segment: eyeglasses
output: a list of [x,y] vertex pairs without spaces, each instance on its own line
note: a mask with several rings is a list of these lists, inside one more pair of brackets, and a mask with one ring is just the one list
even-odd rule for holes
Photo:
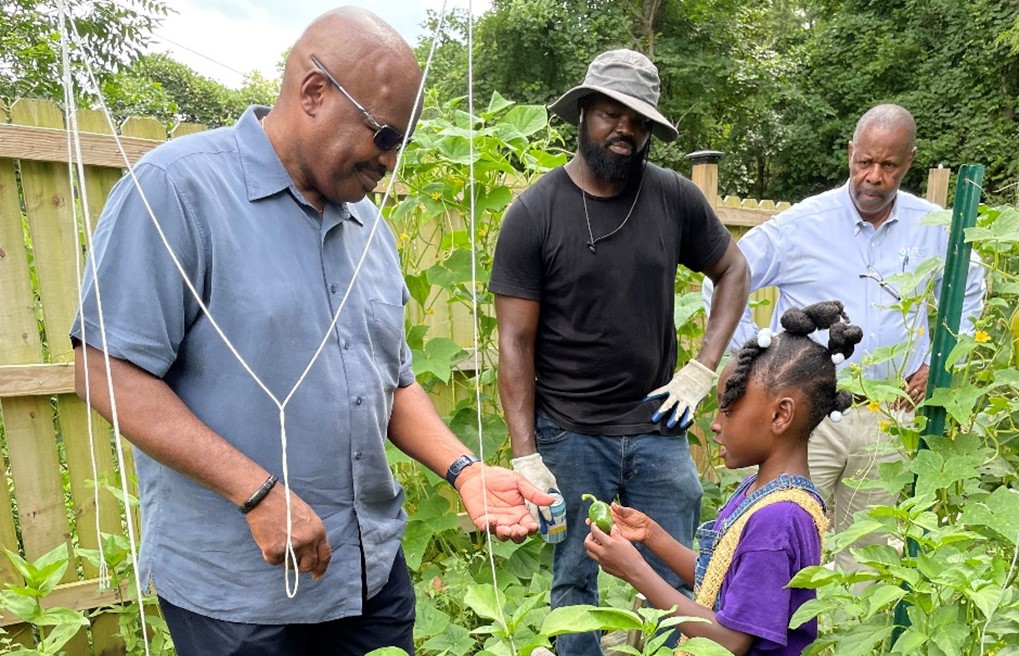
[[881,287],[897,301],[901,301],[902,299],[901,295],[894,289],[888,281],[884,280],[880,273],[870,265],[868,265],[866,273],[859,274],[859,278],[863,279],[865,278],[873,280],[878,283]]
[[[370,127],[375,130],[373,141],[376,147],[383,152],[398,150],[402,147],[404,140],[403,134],[388,124],[381,124],[367,111],[365,107],[352,97],[349,93],[332,75],[315,56],[311,54],[310,58],[312,62],[341,93],[354,104]],[[409,137],[407,143],[412,142]]]

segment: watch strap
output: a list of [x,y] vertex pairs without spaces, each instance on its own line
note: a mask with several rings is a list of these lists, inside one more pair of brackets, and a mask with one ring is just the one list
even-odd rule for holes
[[445,477],[446,481],[452,486],[454,485],[456,479],[462,471],[462,470],[471,465],[480,461],[476,456],[465,454],[454,460],[447,470]]

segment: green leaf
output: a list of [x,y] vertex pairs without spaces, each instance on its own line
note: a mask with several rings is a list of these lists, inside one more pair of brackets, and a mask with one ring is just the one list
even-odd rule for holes
[[802,569],[796,573],[786,587],[790,588],[811,589],[819,588],[825,585],[831,581],[840,577],[839,573],[827,568],[820,566],[811,566]]
[[514,127],[524,136],[530,136],[539,131],[545,128],[548,123],[548,116],[545,107],[540,105],[518,105],[511,108],[502,119],[502,121]]
[[457,344],[448,338],[438,338],[427,341],[423,351],[412,351],[414,369],[418,376],[427,372],[432,374],[441,381],[450,382],[452,375],[452,366],[467,357],[467,352]]
[[507,100],[497,91],[493,91],[486,113],[493,115],[505,109],[514,105],[513,101]]
[[475,647],[476,643],[475,639],[471,637],[468,630],[451,622],[442,633],[427,640],[421,645],[421,650],[433,651],[439,653],[465,654]]
[[1019,543],[1019,492],[1003,486],[995,490],[984,502],[967,504],[962,510],[961,521],[968,525],[981,525],[991,529],[1003,537],[1014,547]]
[[687,653],[696,656],[732,656],[732,652],[712,640],[702,637],[696,637],[689,640],[681,646],[677,647],[676,653]]
[[427,300],[431,290],[431,285],[428,280],[428,276],[427,272],[422,272],[418,274],[405,274],[404,278],[411,296],[422,308],[426,307]]
[[37,597],[28,594],[22,595],[9,590],[4,590],[0,595],[0,604],[7,612],[15,614],[23,620],[31,622],[42,613],[42,609]]
[[906,594],[906,590],[898,586],[878,583],[867,588],[864,593],[864,598],[868,606],[867,616],[871,616],[902,598]]
[[852,544],[862,537],[880,531],[884,530],[884,524],[874,519],[866,518],[862,519],[858,519],[846,530],[836,534],[832,537],[828,546],[834,551],[838,551]]
[[401,648],[395,647],[384,647],[368,652],[367,656],[407,656],[407,652]]
[[643,625],[640,617],[630,611],[615,609],[603,608],[587,605],[577,605],[555,608],[547,615],[541,627],[541,633],[547,636],[603,630],[607,631],[620,630],[640,629]]
[[821,614],[829,611],[838,608],[840,604],[837,599],[828,598],[817,598],[806,601],[799,607],[791,618],[789,624],[789,628],[796,629],[806,622],[811,620]]
[[704,313],[703,299],[700,292],[689,292],[681,295],[677,295],[675,299],[674,320],[674,325],[678,329],[684,326],[693,318]]
[[1019,242],[1019,212],[1013,208],[1008,208],[999,215],[995,221],[986,227],[972,227],[965,230],[966,241],[982,241]]
[[937,388],[926,402],[927,405],[939,406],[944,407],[953,420],[964,425],[968,422],[978,398],[983,394],[984,390],[974,385],[951,389],[945,388]]
[[442,633],[451,622],[449,615],[437,608],[434,601],[428,596],[419,594],[416,606],[416,612],[414,628],[414,634],[416,639],[427,638]]
[[468,587],[464,603],[476,614],[482,618],[495,621],[501,624],[503,622],[499,602],[491,585],[473,585]]
[[909,627],[899,636],[894,645],[892,651],[893,654],[908,654],[912,653],[927,642],[930,638],[926,634],[919,631],[914,627]]

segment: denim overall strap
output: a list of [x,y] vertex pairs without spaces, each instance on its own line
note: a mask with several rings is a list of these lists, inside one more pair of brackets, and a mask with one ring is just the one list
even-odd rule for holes
[[722,583],[732,563],[744,527],[755,512],[772,504],[787,501],[795,503],[811,515],[818,531],[819,539],[823,541],[823,535],[828,525],[823,506],[815,495],[801,488],[779,488],[761,498],[721,535],[716,542],[714,552],[700,586],[696,592],[695,602],[707,608],[715,608]]
[[[717,611],[718,597],[722,583],[729,569],[745,524],[756,511],[771,504],[791,500],[809,513],[813,518],[821,540],[827,527],[824,505],[814,485],[805,477],[782,474],[746,498],[717,531],[710,531],[704,535],[699,530],[697,538],[710,544],[703,544],[695,566],[697,579],[695,589],[697,603]],[[738,496],[753,479],[747,479],[733,496]]]
[[[696,530],[695,534],[698,550],[695,562],[695,573],[694,590],[698,589],[709,564],[717,540],[725,521],[720,522],[716,517],[716,519],[703,522]],[[744,479],[730,496],[731,499],[740,497],[750,485],[756,481],[757,475],[753,474]],[[742,505],[734,512],[739,513]]]
[[[797,475],[781,474],[745,498],[733,513],[723,521],[722,526],[716,528],[720,537],[746,512],[761,499],[774,491],[788,489],[801,489],[813,495],[821,506],[822,510],[826,511],[825,505],[819,492],[810,479]],[[755,475],[745,480],[733,495],[737,496],[747,488],[751,482],[757,481]]]

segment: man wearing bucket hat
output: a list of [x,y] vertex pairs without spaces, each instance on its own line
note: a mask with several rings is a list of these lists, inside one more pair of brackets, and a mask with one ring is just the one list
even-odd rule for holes
[[[607,501],[617,498],[654,518],[676,539],[689,546],[698,519],[702,491],[685,434],[698,405],[712,387],[714,371],[746,305],[750,275],[744,258],[700,191],[688,179],[646,161],[653,136],[668,142],[678,137],[675,127],[658,111],[659,79],[654,63],[636,51],[616,50],[600,54],[590,65],[585,80],[549,106],[550,111],[578,128],[578,148],[569,163],[546,174],[510,205],[497,244],[489,288],[495,295],[500,350],[499,389],[512,443],[514,468],[542,490],[557,489],[566,501],[566,538],[554,546],[552,605],[598,604],[597,565],[586,556],[583,542],[587,533],[585,492]],[[716,292],[700,353],[676,372],[677,346],[674,307],[676,270],[679,265],[705,273],[715,284]],[[560,636],[556,646],[559,655],[600,654],[596,634]],[[646,552],[656,571],[678,588],[681,581],[669,568]],[[536,517],[546,509],[531,508]]]

